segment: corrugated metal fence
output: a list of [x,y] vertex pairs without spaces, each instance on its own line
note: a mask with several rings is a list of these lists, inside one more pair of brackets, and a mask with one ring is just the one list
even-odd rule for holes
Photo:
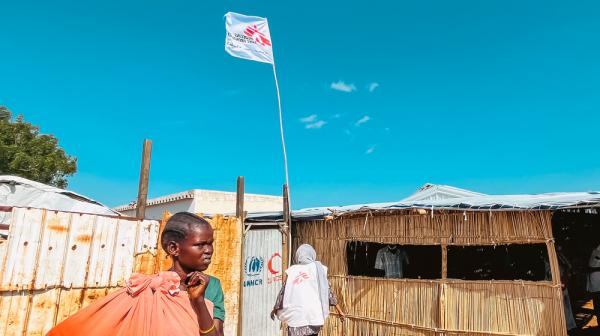
[[248,231],[245,238],[244,253],[243,304],[243,321],[242,326],[243,336],[252,336],[256,335],[267,336],[281,335],[278,322],[270,319],[269,314],[273,307],[282,284],[282,235],[278,229],[257,229]]
[[53,326],[81,308],[116,289],[134,272],[151,273],[155,272],[159,223],[155,221],[142,221],[85,214],[58,212],[48,210],[13,208],[8,239],[0,242],[0,260],[2,264],[0,278],[0,335],[44,335]]

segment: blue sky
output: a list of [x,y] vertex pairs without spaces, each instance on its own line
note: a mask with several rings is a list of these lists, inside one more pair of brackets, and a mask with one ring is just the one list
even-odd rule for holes
[[600,93],[600,2],[594,1],[335,1],[72,1],[11,1],[0,5],[0,103],[41,127],[42,132],[56,135],[67,152],[78,157],[79,173],[70,179],[70,188],[114,207],[136,198],[142,139],[153,139],[150,197],[196,188],[234,190],[236,175],[246,176],[246,192],[280,194],[284,178],[272,71],[270,65],[233,58],[224,52],[224,14],[228,11],[268,17],[281,88],[294,208],[399,200],[426,182],[449,184],[486,193],[533,193],[557,191],[600,190],[600,158],[598,148]]

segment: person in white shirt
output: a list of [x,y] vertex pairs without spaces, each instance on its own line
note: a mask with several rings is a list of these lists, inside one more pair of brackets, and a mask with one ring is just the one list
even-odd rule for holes
[[295,257],[297,263],[286,270],[286,280],[279,294],[271,315],[272,320],[276,317],[288,325],[288,336],[299,336],[318,335],[329,313],[329,307],[334,305],[341,319],[345,318],[345,314],[338,304],[335,295],[331,292],[327,276],[327,267],[316,261],[316,252],[313,247],[307,244],[303,244],[297,249]]

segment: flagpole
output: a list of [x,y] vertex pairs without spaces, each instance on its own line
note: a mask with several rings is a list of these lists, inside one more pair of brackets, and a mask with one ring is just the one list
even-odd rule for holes
[[288,167],[287,158],[286,148],[284,136],[283,122],[282,115],[282,111],[280,93],[277,76],[275,63],[273,62],[272,64],[275,83],[277,96],[279,116],[279,120],[281,140],[282,144],[284,164],[285,176],[285,181],[288,186],[288,200],[290,194],[289,190],[290,186],[289,181]]
[[[288,251],[288,264],[287,262],[288,268],[291,264],[291,251],[292,247],[291,240],[291,203],[289,178],[287,156],[284,134],[282,112],[280,92],[279,88],[277,75],[276,68],[274,60],[273,60],[272,64],[278,104],[279,120],[281,140],[283,152],[284,165],[285,177],[287,195],[283,195],[287,197],[287,204],[284,205],[288,207],[283,211],[290,214],[289,218],[289,223],[285,223],[287,227],[284,233],[286,236]],[[285,212],[284,217],[285,219]]]

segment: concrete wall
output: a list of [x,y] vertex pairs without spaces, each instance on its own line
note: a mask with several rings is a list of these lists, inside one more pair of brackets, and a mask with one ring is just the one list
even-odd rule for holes
[[[193,204],[193,199],[183,199],[165,203],[147,206],[146,211],[145,218],[148,219],[161,220],[164,211],[167,211],[173,213],[184,211],[195,212]],[[131,216],[132,217],[136,215],[135,209],[131,210],[119,211],[127,216]]]
[[[163,212],[166,211],[173,213],[184,211],[207,214],[234,214],[236,210],[236,192],[228,192],[205,190],[192,190],[193,198],[189,198],[170,200],[157,204],[146,206],[146,219],[153,219],[158,220],[162,219]],[[244,198],[244,209],[248,212],[256,212],[281,211],[283,206],[283,198],[279,196],[250,194],[246,194]],[[135,209],[129,210],[117,210],[127,216],[135,216]],[[168,198],[171,196],[164,196],[163,198]]]
[[[233,214],[236,210],[236,193],[230,192],[224,192],[204,190],[195,190],[194,201],[194,208],[196,213],[217,214]],[[246,194],[244,198],[244,210],[250,212],[277,211],[282,210],[283,204],[283,198],[278,196]]]

